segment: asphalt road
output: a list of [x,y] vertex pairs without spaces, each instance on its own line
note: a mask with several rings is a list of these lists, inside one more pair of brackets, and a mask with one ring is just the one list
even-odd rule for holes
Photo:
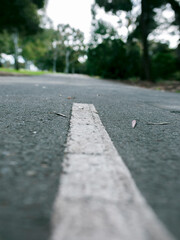
[[[0,197],[0,240],[45,240],[49,238],[50,230],[50,220],[52,207],[59,184],[59,177],[62,172],[61,165],[68,131],[72,105],[72,102],[94,104],[103,123],[115,146],[131,173],[139,189],[149,204],[166,227],[176,238],[180,240],[180,172],[180,94],[156,91],[123,85],[123,84],[76,75],[58,75],[35,77],[0,77]],[[148,125],[149,122],[154,123],[168,122],[168,125]],[[137,122],[136,128],[132,130],[131,123],[135,118]],[[55,114],[54,112],[64,114],[67,118]]]

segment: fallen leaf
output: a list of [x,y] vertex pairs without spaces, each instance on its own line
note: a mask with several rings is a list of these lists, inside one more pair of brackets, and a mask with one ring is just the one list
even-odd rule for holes
[[75,99],[75,97],[70,97],[70,96],[66,99]]
[[137,124],[136,120],[133,120],[132,123],[132,128],[135,128]]

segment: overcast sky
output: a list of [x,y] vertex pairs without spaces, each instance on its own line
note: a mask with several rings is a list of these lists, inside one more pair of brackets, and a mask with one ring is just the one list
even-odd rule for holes
[[54,26],[56,26],[61,23],[65,24],[69,24],[73,27],[80,30],[85,33],[85,38],[89,38],[90,33],[91,19],[91,6],[94,1],[95,0],[50,0],[48,1],[47,10],[47,15],[53,20]]
[[[90,37],[91,19],[91,6],[94,2],[94,0],[48,0],[47,10],[47,14],[53,22],[55,27],[59,24],[63,23],[64,24],[69,24],[73,27],[77,29],[80,29],[85,35],[86,42],[88,41]],[[171,47],[175,47],[177,45],[178,37],[179,36],[172,36],[166,33],[162,34],[159,34],[157,30],[156,32],[157,36],[157,39],[162,40],[171,40]],[[118,26],[117,23],[118,17],[113,16],[109,14],[105,14],[102,8],[99,12],[98,18],[101,18],[106,21],[111,22],[114,26]],[[122,35],[126,35],[127,31],[128,30],[124,27],[119,31]],[[169,10],[165,12],[166,17],[172,17],[172,12],[171,14]],[[154,38],[150,35],[150,39]],[[171,32],[174,29],[170,29]]]

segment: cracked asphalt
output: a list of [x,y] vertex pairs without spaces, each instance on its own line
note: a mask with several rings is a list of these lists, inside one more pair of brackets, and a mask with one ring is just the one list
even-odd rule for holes
[[[76,75],[55,74],[51,75],[27,77],[0,77],[0,207],[0,240],[45,240],[49,238],[51,225],[50,221],[53,203],[57,192],[60,176],[63,172],[61,166],[63,159],[63,154],[69,127],[69,122],[71,115],[72,102],[94,104],[103,123],[115,146],[131,173],[139,189],[149,204],[166,227],[176,238],[180,240],[180,173],[180,94],[176,93],[163,92],[128,86],[118,83]],[[155,123],[168,122],[168,125],[148,125],[149,122]],[[136,128],[132,130],[131,123],[134,118],[137,122]],[[66,116],[65,118],[54,113],[60,113]]]

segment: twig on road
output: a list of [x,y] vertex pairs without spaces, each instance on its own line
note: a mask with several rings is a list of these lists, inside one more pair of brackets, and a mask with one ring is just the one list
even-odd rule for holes
[[55,112],[54,110],[53,112],[50,113],[57,115],[58,116],[59,116],[67,118],[67,116],[63,114]]
[[147,125],[167,125],[171,123],[169,122],[158,122],[160,123],[147,122]]

